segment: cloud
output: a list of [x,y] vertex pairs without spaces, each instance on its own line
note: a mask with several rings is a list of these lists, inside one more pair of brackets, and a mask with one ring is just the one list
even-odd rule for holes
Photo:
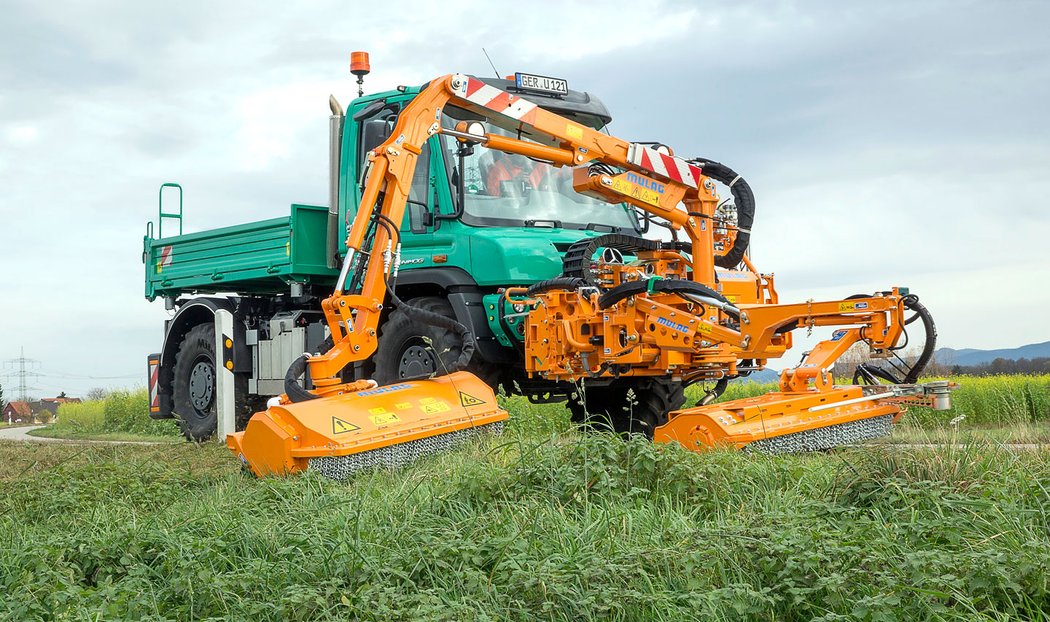
[[[1047,303],[1030,285],[1050,275],[1044,240],[1050,235],[1045,197],[1050,195],[1048,133],[1043,107],[1050,98],[1050,42],[1042,31],[1049,11],[1042,3],[913,2],[901,3],[776,2],[534,3],[519,11],[463,2],[406,2],[365,8],[332,2],[300,7],[277,2],[140,4],[114,0],[89,3],[8,3],[0,34],[0,358],[17,356],[19,347],[66,376],[118,376],[144,370],[144,355],[157,349],[166,312],[142,299],[141,245],[146,219],[155,218],[159,183],[180,180],[186,189],[186,228],[196,230],[285,215],[291,202],[326,203],[327,97],[332,92],[346,104],[357,92],[346,62],[351,49],[371,51],[373,71],[365,80],[368,92],[418,83],[450,70],[491,75],[483,45],[501,73],[523,70],[566,77],[572,86],[597,93],[614,113],[613,133],[632,140],[661,140],[683,154],[717,158],[745,174],[759,198],[753,251],[760,268],[776,272],[783,300],[838,296],[900,284],[912,286],[936,313],[944,345],[993,348],[1046,340],[1039,318]],[[62,378],[71,393],[120,381]],[[992,331],[973,331],[977,312],[1007,319]]]

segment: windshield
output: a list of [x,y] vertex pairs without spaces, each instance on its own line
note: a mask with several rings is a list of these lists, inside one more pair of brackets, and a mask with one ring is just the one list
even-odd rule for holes
[[[611,204],[576,193],[572,186],[572,169],[568,167],[559,168],[521,156],[508,154],[476,145],[473,155],[466,156],[464,164],[465,173],[464,180],[465,200],[462,220],[467,224],[485,226],[556,226],[568,228],[595,228],[634,231],[637,225],[634,216],[624,204]],[[458,167],[458,140],[445,134],[441,139],[449,161]],[[492,125],[490,132],[508,136],[514,135]]]

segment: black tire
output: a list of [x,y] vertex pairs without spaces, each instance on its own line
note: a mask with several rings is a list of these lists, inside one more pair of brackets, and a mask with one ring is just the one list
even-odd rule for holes
[[[624,435],[636,433],[652,439],[655,428],[665,423],[669,412],[681,408],[685,401],[684,390],[680,382],[673,382],[663,379],[635,378],[621,378],[603,386],[589,386],[584,382],[581,395],[569,398],[568,405],[573,421],[591,429],[612,431]],[[633,391],[633,399],[629,400],[629,391]]]
[[[176,360],[173,372],[173,401],[175,417],[182,433],[187,439],[199,442],[211,438],[217,431],[215,333],[213,323],[196,325],[187,332],[176,354]],[[235,417],[237,430],[243,430],[251,416],[257,411],[265,409],[266,397],[258,396],[248,399],[247,392],[247,374],[234,374],[235,400]]]
[[215,347],[215,333],[213,323],[196,325],[188,331],[179,347],[173,372],[173,403],[175,415],[183,435],[189,440],[200,441],[208,439],[215,433],[217,420],[216,400]]
[[[444,375],[460,355],[461,345],[459,336],[449,330],[420,322],[412,318],[400,308],[395,308],[379,330],[378,349],[372,360],[375,368],[372,377],[381,386],[412,378],[419,378],[431,375]],[[410,300],[406,303],[456,320],[454,310],[446,299],[435,297],[421,297]],[[492,386],[499,380],[498,367],[484,364],[476,352],[467,369]]]

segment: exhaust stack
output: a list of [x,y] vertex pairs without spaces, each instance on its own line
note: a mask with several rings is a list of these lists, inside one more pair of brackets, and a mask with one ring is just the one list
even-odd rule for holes
[[338,252],[339,213],[339,185],[341,161],[341,150],[345,116],[343,108],[334,95],[330,95],[329,103],[331,111],[329,122],[330,135],[329,146],[329,208],[327,229],[326,259],[328,268],[334,269],[339,267]]

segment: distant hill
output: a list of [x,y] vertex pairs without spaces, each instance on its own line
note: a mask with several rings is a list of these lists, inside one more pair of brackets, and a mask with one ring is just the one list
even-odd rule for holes
[[943,365],[971,366],[989,363],[998,358],[1013,360],[1024,358],[1030,359],[1040,357],[1050,357],[1050,341],[1041,343],[1030,344],[1016,348],[989,350],[940,348],[935,351],[936,361]]

